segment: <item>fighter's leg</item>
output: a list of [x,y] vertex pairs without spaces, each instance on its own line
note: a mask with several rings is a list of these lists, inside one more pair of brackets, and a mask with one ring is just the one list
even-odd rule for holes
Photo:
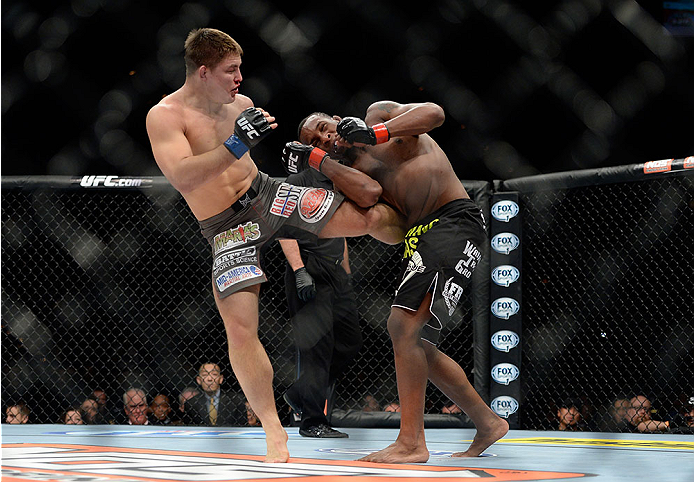
[[398,392],[401,406],[401,421],[399,434],[395,442],[387,448],[360,459],[364,461],[386,463],[409,463],[426,462],[429,457],[424,431],[424,411],[426,387],[428,375],[427,360],[420,334],[422,327],[430,317],[429,306],[432,296],[428,293],[416,313],[393,306],[388,322],[388,328],[393,344]]
[[330,219],[319,233],[319,238],[354,237],[365,235],[369,235],[378,240],[387,244],[397,244],[403,241],[406,230],[404,217],[388,205],[379,202],[370,208],[361,208],[349,199],[345,199],[338,208]]
[[429,379],[445,394],[461,408],[471,419],[476,426],[477,432],[471,445],[466,451],[454,453],[452,457],[472,457],[479,456],[485,450],[508,432],[508,423],[493,412],[482,399],[469,381],[464,371],[460,365],[428,342],[424,342],[424,349],[426,354],[429,370]]
[[266,435],[267,452],[264,462],[287,462],[289,455],[287,447],[287,434],[282,426],[276,409],[272,384],[273,376],[273,369],[264,348],[258,339],[258,309],[260,285],[257,284],[236,292],[223,299],[219,298],[217,291],[213,288],[216,302],[224,323],[228,341],[230,362],[235,375],[249,403],[261,422]]

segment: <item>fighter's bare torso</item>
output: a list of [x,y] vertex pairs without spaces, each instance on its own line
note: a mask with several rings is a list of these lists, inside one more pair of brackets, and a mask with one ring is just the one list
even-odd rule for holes
[[[382,199],[406,216],[408,225],[413,225],[416,221],[433,212],[450,201],[469,197],[453,169],[445,153],[427,133],[414,136],[395,137],[385,144],[357,148],[353,151],[357,156],[351,166],[367,174],[380,183],[383,189]],[[382,122],[375,111],[369,110],[365,119],[367,126]]]
[[[184,135],[188,142],[192,156],[201,155],[219,147],[234,131],[236,117],[245,109],[254,105],[248,97],[237,94],[233,103],[217,105],[212,108],[201,108],[191,101],[184,87],[162,99],[152,110],[161,109],[168,111],[164,116],[159,116],[177,124],[176,129]],[[190,190],[179,190],[197,219],[203,220],[221,212],[235,202],[250,186],[258,170],[248,152],[241,159],[233,160],[223,172]],[[185,157],[174,162],[184,163],[189,161]]]

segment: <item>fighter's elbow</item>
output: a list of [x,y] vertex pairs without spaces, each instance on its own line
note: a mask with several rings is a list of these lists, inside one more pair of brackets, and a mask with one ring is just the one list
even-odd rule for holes
[[171,185],[180,193],[184,195],[193,191],[198,187],[199,183],[195,179],[191,178],[187,178],[184,176],[178,176],[171,174],[165,176]]
[[427,103],[427,110],[429,114],[430,122],[433,127],[439,127],[444,123],[445,119],[445,113],[444,109],[440,106],[436,104],[432,103]]
[[361,194],[357,203],[360,207],[367,208],[372,206],[376,204],[379,200],[382,194],[382,188],[380,184],[374,181],[372,182],[364,183],[360,190]]
[[194,190],[194,186],[192,184],[180,183],[175,183],[170,181],[170,183],[180,194],[184,195]]

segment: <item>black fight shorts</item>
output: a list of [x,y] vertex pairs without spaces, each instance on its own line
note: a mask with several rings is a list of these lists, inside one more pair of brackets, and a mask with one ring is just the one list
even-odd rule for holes
[[459,199],[445,205],[435,212],[419,221],[407,232],[404,242],[404,252],[399,283],[392,306],[412,311],[417,311],[428,292],[432,291],[432,300],[429,308],[432,317],[422,330],[421,339],[438,346],[441,328],[450,320],[463,294],[464,288],[469,284],[473,271],[481,259],[486,235],[484,217],[479,207],[469,199]]
[[250,188],[235,204],[220,213],[199,222],[203,236],[207,239],[213,250],[212,280],[219,297],[223,298],[245,287],[265,282],[267,278],[260,264],[260,251],[262,246],[285,228],[295,228],[316,236],[330,219],[344,199],[343,195],[323,188],[301,187],[278,181],[259,171]]

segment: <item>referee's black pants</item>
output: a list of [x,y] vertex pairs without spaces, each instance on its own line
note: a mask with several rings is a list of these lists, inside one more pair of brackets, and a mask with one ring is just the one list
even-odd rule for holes
[[340,264],[302,251],[302,258],[307,271],[315,280],[317,295],[312,301],[304,302],[298,298],[294,273],[288,264],[285,276],[286,292],[296,350],[297,379],[289,389],[288,394],[291,400],[300,405],[302,412],[301,428],[306,428],[328,422],[324,410],[331,386],[357,354],[362,344],[362,338],[355,295],[349,277]]

